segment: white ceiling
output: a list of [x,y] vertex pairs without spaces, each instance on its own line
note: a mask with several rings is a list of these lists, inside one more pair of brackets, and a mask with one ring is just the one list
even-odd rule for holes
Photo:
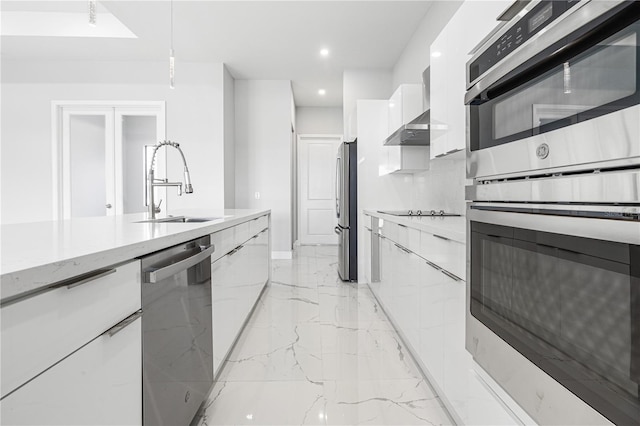
[[[174,46],[178,73],[179,61],[210,62],[224,62],[236,79],[292,79],[296,106],[342,106],[342,77],[344,69],[391,69],[433,2],[427,1],[249,1],[173,0]],[[139,38],[58,37],[2,36],[2,58],[40,58],[84,60],[151,61],[166,61],[170,42],[170,1],[139,1],[100,1],[98,12],[111,12]],[[24,10],[58,12],[77,12],[80,19],[87,19],[87,1],[12,1],[2,0],[2,11]],[[319,54],[320,48],[329,48],[330,54],[325,58]],[[326,89],[326,96],[317,95],[320,88]]]

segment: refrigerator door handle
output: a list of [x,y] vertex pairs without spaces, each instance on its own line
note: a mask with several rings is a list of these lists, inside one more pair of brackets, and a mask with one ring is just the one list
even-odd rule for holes
[[342,187],[341,176],[341,171],[340,164],[341,158],[337,156],[336,161],[336,182],[335,189],[336,211],[336,217],[340,219],[340,188]]

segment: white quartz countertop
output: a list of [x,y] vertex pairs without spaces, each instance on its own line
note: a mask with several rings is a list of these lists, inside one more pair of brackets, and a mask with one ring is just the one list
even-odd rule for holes
[[404,225],[408,227],[439,235],[461,243],[466,245],[466,216],[435,217],[429,216],[398,216],[386,214],[373,210],[364,210],[364,214],[376,217],[396,223]]
[[267,210],[244,209],[240,210],[199,210],[172,211],[174,216],[215,217],[220,218],[212,221],[196,223],[135,223],[146,218],[146,213],[102,217],[82,218],[67,220],[4,225],[0,226],[1,250],[0,300],[32,291],[59,281],[132,259],[174,245],[179,244],[241,223],[271,212]]

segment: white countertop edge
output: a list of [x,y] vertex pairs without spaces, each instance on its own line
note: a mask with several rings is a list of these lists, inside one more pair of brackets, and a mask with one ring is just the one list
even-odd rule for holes
[[435,217],[427,216],[422,217],[412,216],[397,216],[387,214],[374,210],[364,209],[363,214],[376,217],[396,223],[401,224],[414,229],[440,235],[466,245],[466,216]]
[[[189,223],[134,223],[145,218],[142,214],[125,215],[121,216],[120,227],[123,233],[132,231],[153,229],[153,233],[158,232],[152,237],[134,237],[125,243],[102,247],[96,251],[89,250],[78,255],[49,254],[43,249],[39,258],[30,258],[28,250],[19,250],[11,253],[11,258],[7,260],[7,256],[2,255],[2,273],[0,277],[0,300],[30,292],[63,280],[99,269],[125,262],[144,255],[225,229],[270,213],[270,210],[236,210],[215,211],[207,210],[187,210],[174,212],[174,216],[184,215],[205,217],[226,216],[211,222]],[[12,243],[15,238],[10,232],[12,227],[20,227],[22,233],[32,225],[35,234],[40,227],[54,226],[55,222],[42,222],[32,224],[2,225],[2,252],[6,253],[12,249]],[[38,240],[38,235],[22,235],[25,240],[45,246],[54,242]],[[73,247],[73,240],[64,243]],[[110,221],[109,226],[116,226]],[[83,250],[66,250],[70,252]]]

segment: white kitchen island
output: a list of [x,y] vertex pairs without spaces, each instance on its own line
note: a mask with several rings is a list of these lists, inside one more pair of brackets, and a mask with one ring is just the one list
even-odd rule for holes
[[[215,248],[211,258],[213,324],[206,327],[213,332],[216,372],[220,368],[270,276],[270,211],[266,210],[177,211],[184,216],[217,218],[211,221],[195,223],[138,223],[147,216],[140,214],[50,222],[28,223],[2,226],[2,271],[0,292],[1,405],[1,424],[142,424],[142,317],[140,256],[209,235]],[[216,310],[223,314],[225,321],[216,321]]]

